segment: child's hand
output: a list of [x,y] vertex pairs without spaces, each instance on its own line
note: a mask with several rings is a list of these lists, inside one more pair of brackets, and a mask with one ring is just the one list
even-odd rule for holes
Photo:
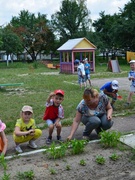
[[35,134],[35,130],[33,129],[31,129],[27,132],[29,132],[29,135],[33,136]]
[[53,93],[52,91],[49,96],[51,98],[53,98],[55,95],[54,91]]

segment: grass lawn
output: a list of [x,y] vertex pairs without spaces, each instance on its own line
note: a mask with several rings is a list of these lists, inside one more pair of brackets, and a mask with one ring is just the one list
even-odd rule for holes
[[[23,105],[29,105],[33,107],[34,111],[34,117],[36,121],[37,125],[43,123],[42,117],[45,109],[45,103],[48,96],[50,92],[60,88],[65,91],[65,98],[62,104],[64,108],[65,112],[65,118],[63,121],[63,125],[71,125],[75,114],[77,105],[80,101],[82,97],[83,91],[79,87],[77,83],[77,74],[59,74],[59,70],[51,70],[47,68],[39,62],[36,64],[20,63],[10,63],[8,67],[6,67],[6,63],[0,63],[0,84],[15,83],[25,83],[21,86],[13,86],[2,88],[0,90],[0,101],[1,99],[0,107],[0,118],[5,122],[7,126],[6,133],[13,132],[14,126],[16,121],[20,116],[20,112]],[[127,77],[127,74],[130,68],[129,65],[120,65],[121,73],[117,73],[107,72],[107,65],[97,65],[95,73],[91,74],[92,82],[96,78],[123,77]],[[118,101],[118,108],[117,112],[114,112],[114,116],[117,115],[122,114],[126,115],[133,114],[135,109],[134,96],[133,101],[130,112],[128,108],[126,110],[122,107],[123,101]],[[126,101],[127,98],[127,93],[124,91],[122,91],[121,94]],[[51,73],[55,71],[55,74]],[[45,128],[44,126],[41,128]],[[70,82],[72,83],[65,83]],[[76,83],[76,85],[73,84]],[[98,87],[93,87],[96,88]]]

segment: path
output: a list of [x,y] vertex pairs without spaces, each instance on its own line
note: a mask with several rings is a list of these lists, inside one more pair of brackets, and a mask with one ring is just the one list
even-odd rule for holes
[[97,79],[91,79],[92,83],[93,86],[97,86],[99,88],[104,84],[109,81],[111,81],[115,79],[116,80],[119,82],[119,90],[125,90],[129,91],[130,83],[131,83],[128,79],[127,77],[122,77],[120,78],[111,78]]

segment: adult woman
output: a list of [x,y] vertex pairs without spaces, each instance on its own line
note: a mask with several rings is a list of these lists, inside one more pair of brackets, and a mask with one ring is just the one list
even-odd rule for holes
[[112,114],[113,110],[111,106],[110,102],[107,96],[103,94],[99,94],[97,90],[95,89],[88,89],[90,88],[86,89],[85,90],[83,94],[83,100],[78,104],[77,109],[76,115],[73,122],[70,134],[67,139],[70,140],[71,140],[78,127],[81,121],[85,126],[85,128],[83,132],[83,139],[89,139],[89,136],[94,129],[96,130],[97,134],[103,129],[104,130],[110,129],[113,124],[112,120]]

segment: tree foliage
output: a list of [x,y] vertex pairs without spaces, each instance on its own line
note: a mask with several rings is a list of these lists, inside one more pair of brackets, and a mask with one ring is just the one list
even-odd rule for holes
[[47,19],[46,20],[46,15],[41,15],[39,12],[37,17],[33,14],[27,11],[23,10],[24,11],[21,11],[18,17],[13,17],[10,23],[12,30],[17,34],[21,41],[24,49],[31,57],[33,61],[36,60],[37,55],[41,53],[41,52],[44,53],[48,54],[53,47],[54,41],[54,36],[49,26],[49,23]]
[[2,44],[0,49],[3,50],[5,50],[7,55],[8,57],[8,55],[17,54],[18,52],[22,52],[23,50],[22,44],[19,38],[15,33],[11,31],[11,30],[8,26],[4,28],[3,28],[1,32],[1,38]]
[[135,32],[134,34],[135,25],[134,21],[135,17],[135,0],[132,0],[126,4],[125,5],[123,9],[118,9],[120,10],[118,14],[115,13],[114,15],[105,15],[104,11],[100,13],[100,18],[95,21],[94,20],[93,26],[95,29],[96,35],[97,35],[104,46],[104,48],[112,48],[119,49],[130,50],[135,51]]
[[86,0],[63,0],[61,3],[61,5],[60,10],[51,16],[51,19],[52,27],[54,31],[57,35],[59,37],[64,40],[62,41],[64,42],[69,39],[73,38],[84,37],[90,29],[91,25],[91,21],[90,16],[89,18],[90,13],[86,6]]

